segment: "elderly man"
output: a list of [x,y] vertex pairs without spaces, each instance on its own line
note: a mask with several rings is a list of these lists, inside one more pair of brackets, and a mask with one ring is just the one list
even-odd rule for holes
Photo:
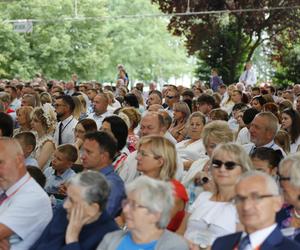
[[30,250],[75,249],[95,249],[101,241],[105,234],[117,230],[118,226],[105,210],[106,203],[109,195],[109,185],[102,174],[94,171],[85,171],[75,176],[68,182],[67,189],[67,198],[63,206],[57,209],[52,220],[48,225],[39,239]]
[[[140,125],[140,129],[141,137],[149,135],[160,135],[165,137],[171,141],[169,136],[166,132],[165,126],[166,126],[164,117],[161,113],[155,112],[147,112],[141,121]],[[137,151],[130,153],[127,158],[124,162],[123,166],[119,173],[124,182],[128,183],[134,180],[139,174],[137,170],[137,162],[136,158],[137,154]],[[176,178],[179,179],[183,176],[183,165],[182,161],[178,156],[177,161],[177,171]]]
[[281,150],[282,154],[286,157],[286,154],[283,149],[276,144],[275,145],[274,138],[278,129],[278,120],[276,116],[270,112],[262,112],[258,114],[257,114],[251,123],[250,126],[249,130],[250,134],[250,139],[251,143],[243,145],[244,149],[250,154],[258,147],[264,147],[271,148],[275,150]]
[[275,223],[275,216],[282,206],[282,199],[279,193],[279,189],[274,179],[270,176],[264,173],[256,171],[250,171],[242,175],[235,188],[236,194],[235,201],[240,220],[245,229],[245,232],[240,232],[221,237],[216,240],[212,246],[212,250],[234,249],[243,250],[251,249],[270,250],[274,249],[283,250],[293,250],[300,249],[300,245],[284,237]]
[[118,216],[121,211],[121,203],[125,196],[125,189],[124,184],[121,178],[115,173],[112,165],[113,159],[116,153],[117,147],[117,142],[110,133],[99,131],[86,134],[85,139],[83,145],[83,149],[82,162],[84,170],[91,170],[98,171],[104,175],[110,184],[111,191],[108,200],[106,208],[109,214],[113,217]]
[[50,200],[45,192],[27,172],[24,161],[24,157],[22,149],[17,140],[0,137],[0,220],[0,250],[4,246],[10,245],[10,250],[21,250],[28,249],[36,240],[52,218],[52,212]]

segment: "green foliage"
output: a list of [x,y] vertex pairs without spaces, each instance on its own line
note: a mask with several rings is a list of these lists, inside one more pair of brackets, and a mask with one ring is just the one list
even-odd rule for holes
[[[43,73],[47,78],[69,79],[72,73],[76,72],[82,80],[96,79],[103,81],[114,81],[116,77],[116,66],[120,63],[124,64],[130,75],[130,79],[155,80],[160,78],[167,79],[171,76],[178,76],[190,70],[186,65],[187,57],[181,40],[173,37],[166,30],[167,21],[159,19],[101,19],[100,17],[141,14],[146,13],[160,13],[157,6],[153,5],[147,0],[78,0],[78,19],[65,19],[75,17],[74,0],[21,0],[0,4],[0,12],[3,20],[30,19],[40,20],[34,23],[33,33],[14,33],[10,25],[0,25],[0,35],[3,41],[0,45],[0,77],[12,77],[16,75],[28,79],[32,77],[35,72]],[[80,19],[84,17],[90,18]]]

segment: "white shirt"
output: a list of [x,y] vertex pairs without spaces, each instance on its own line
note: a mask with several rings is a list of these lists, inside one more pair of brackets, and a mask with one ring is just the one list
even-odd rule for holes
[[52,218],[52,210],[50,200],[48,196],[45,192],[27,172],[23,177],[6,191],[8,198],[4,201],[0,207],[0,224],[3,224],[10,228],[14,233],[9,239],[11,246],[11,250],[20,250],[29,249],[40,236],[45,228]]
[[[254,232],[250,234],[249,235],[251,247],[248,249],[255,249],[261,245],[274,230],[276,228],[276,224],[274,224],[268,227]],[[242,238],[246,236],[246,233],[243,233],[242,236]]]
[[[280,150],[285,158],[286,154],[283,149],[274,142],[274,140],[272,140],[272,141],[265,145],[259,147],[273,148],[271,149],[276,150]],[[256,147],[254,143],[251,142],[251,143],[246,144],[242,145],[245,150],[248,154],[250,154],[252,150]]]
[[98,115],[94,112],[89,114],[88,117],[88,118],[92,119],[96,122],[98,131],[101,128],[103,120],[107,117],[113,114],[112,113],[112,112],[108,110],[106,112],[100,115]]
[[257,80],[256,74],[254,70],[252,68],[248,70],[245,70],[241,75],[239,79],[240,82],[244,81],[245,82],[245,86],[254,86],[256,84]]
[[243,145],[246,144],[251,143],[250,138],[250,133],[247,127],[245,127],[241,129],[238,134],[236,139],[236,143],[241,144],[239,145]]
[[59,128],[61,123],[63,124],[62,129],[62,144],[73,144],[75,140],[74,130],[78,122],[78,120],[71,115],[72,116],[70,116],[64,120],[58,123],[54,134],[54,140],[57,145],[58,145],[59,139]]

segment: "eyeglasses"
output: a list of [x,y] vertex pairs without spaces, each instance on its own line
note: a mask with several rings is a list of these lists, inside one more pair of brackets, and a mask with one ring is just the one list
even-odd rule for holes
[[166,98],[171,99],[175,98],[177,96],[168,96],[167,94]]
[[232,161],[223,162],[219,160],[213,159],[211,165],[212,167],[216,169],[220,169],[222,166],[223,165],[224,165],[226,170],[232,170],[236,168],[236,166],[240,166],[241,165],[237,163]]
[[137,203],[136,201],[128,199],[124,199],[123,201],[122,199],[122,206],[123,210],[127,205],[131,208],[130,209],[136,210],[138,208],[146,208],[146,209],[148,208],[144,206]]
[[291,179],[291,177],[287,177],[279,175],[278,176],[278,180],[281,181],[290,181]]
[[140,156],[144,158],[145,157],[152,157],[156,159],[157,158],[159,158],[159,156],[156,156],[152,154],[149,154],[144,151],[137,151],[137,156]]
[[234,203],[237,205],[240,205],[246,202],[246,200],[250,200],[251,202],[258,203],[261,201],[266,198],[270,198],[276,196],[271,194],[260,195],[256,193],[252,193],[252,194],[249,195],[251,196],[246,196],[236,195],[234,199]]

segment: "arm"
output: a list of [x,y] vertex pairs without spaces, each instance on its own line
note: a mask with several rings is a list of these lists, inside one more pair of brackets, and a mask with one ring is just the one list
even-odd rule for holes
[[46,141],[42,146],[42,148],[38,157],[37,158],[38,163],[41,169],[43,167],[47,162],[52,155],[55,150],[55,146],[54,146],[53,142],[49,141]]
[[187,211],[182,222],[180,226],[176,232],[177,234],[184,235],[185,232],[187,227],[187,223],[190,216],[190,213],[187,213]]
[[9,228],[5,225],[1,223],[0,224],[0,239],[1,241],[9,237],[13,234],[15,233]]

